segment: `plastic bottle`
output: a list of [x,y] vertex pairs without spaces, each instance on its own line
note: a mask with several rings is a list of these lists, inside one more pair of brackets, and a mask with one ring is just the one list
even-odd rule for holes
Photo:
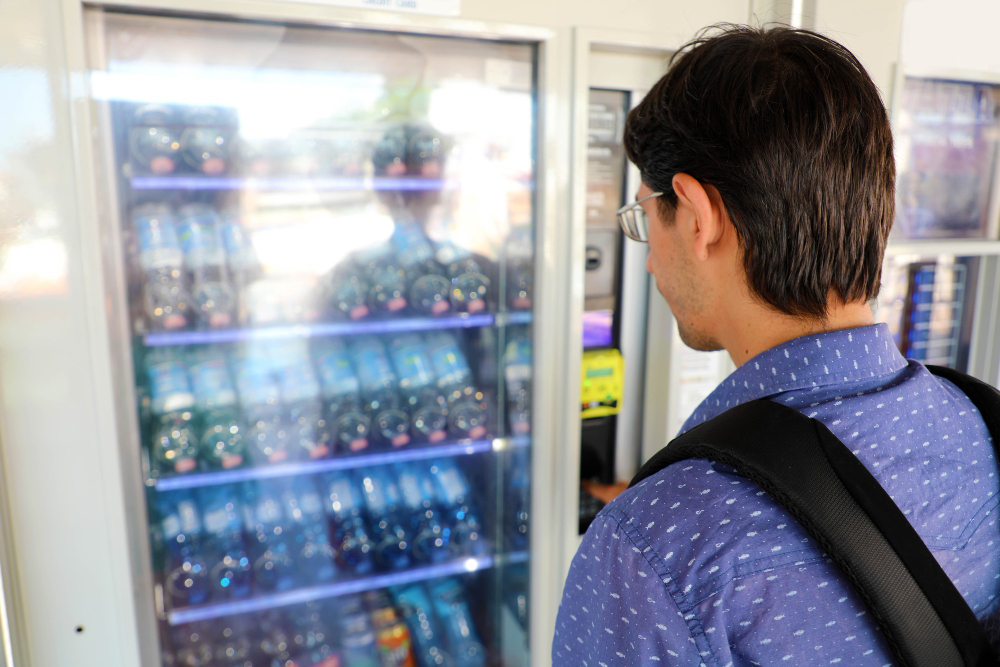
[[239,488],[231,486],[205,487],[199,492],[199,502],[202,512],[204,532],[205,552],[207,558],[213,599],[222,600],[245,597],[250,594],[252,582],[252,566],[243,539],[243,509],[239,499]]
[[370,420],[363,410],[360,395],[360,383],[354,372],[350,357],[346,348],[339,340],[327,339],[316,346],[316,366],[321,385],[322,398],[325,405],[328,433],[337,450],[346,453],[360,452],[366,449],[369,443]]
[[531,310],[533,301],[533,280],[534,274],[532,229],[528,226],[521,226],[511,230],[506,246],[507,270],[506,276],[508,305],[511,310]]
[[355,575],[366,575],[374,570],[374,547],[365,522],[365,505],[355,482],[348,474],[334,472],[324,477],[322,482],[326,495],[324,499],[325,508],[331,529],[330,540],[337,555],[337,564]]
[[511,450],[507,459],[505,512],[509,517],[507,524],[507,531],[510,548],[517,550],[528,549],[530,530],[530,449],[524,447]]
[[374,469],[371,473],[361,475],[360,481],[375,545],[376,562],[385,569],[396,570],[408,567],[412,562],[412,540],[406,529],[408,522],[402,515],[398,490],[382,469]]
[[[223,243],[226,253],[226,260],[231,276],[232,283],[238,294],[245,299],[245,293],[250,283],[258,278],[262,272],[262,268],[259,258],[247,231],[239,209],[234,207],[229,207],[221,213],[221,226]],[[242,310],[245,312],[246,308],[244,303]]]
[[150,353],[147,359],[147,372],[150,388],[150,407],[154,422],[151,452],[151,463],[154,475],[190,473],[198,468],[197,438],[193,431],[193,416],[194,396],[191,390],[186,369],[179,356],[165,348]]
[[151,329],[156,331],[181,329],[189,324],[191,297],[185,284],[182,270],[184,257],[174,218],[168,206],[157,204],[148,204],[134,208],[132,215],[133,225],[136,231],[140,266],[145,276],[143,292],[143,306]]
[[304,345],[285,346],[275,353],[279,357],[281,393],[286,415],[290,454],[294,458],[299,458],[308,460],[326,457],[331,453],[330,444],[327,440],[327,423],[323,416],[319,382],[314,371],[312,362]]
[[190,623],[175,627],[169,629],[169,641],[165,642],[164,665],[170,667],[216,667],[213,661],[214,653],[214,647],[211,641],[205,625],[201,623]]
[[343,600],[337,617],[338,625],[337,629],[341,639],[341,656],[344,667],[381,667],[376,650],[376,639],[369,615],[357,597],[348,597]]
[[510,429],[513,434],[519,436],[527,435],[530,431],[531,425],[532,381],[532,347],[528,337],[516,334],[507,344],[504,356],[504,371]]
[[235,380],[243,413],[243,420],[247,427],[247,455],[256,466],[282,462],[288,459],[289,436],[284,418],[279,385],[272,370],[272,365],[266,350],[252,349],[234,359]]
[[208,569],[201,555],[202,525],[196,502],[189,493],[181,491],[160,494],[157,500],[165,549],[165,592],[174,607],[197,605],[207,601],[210,589]]
[[389,351],[399,382],[400,391],[411,416],[411,432],[417,440],[434,443],[446,438],[448,424],[448,407],[444,395],[435,382],[434,368],[427,351],[427,345],[416,333],[394,337],[389,344]]
[[412,464],[400,464],[393,467],[404,508],[410,519],[409,532],[412,536],[414,558],[419,562],[430,563],[442,562],[452,556],[451,529],[441,513],[433,480],[417,466]]
[[483,394],[475,389],[473,382],[473,376],[464,353],[453,335],[443,332],[439,332],[427,336],[427,346],[436,377],[438,388],[445,397],[449,407],[449,425],[456,436],[468,438],[482,438],[487,434],[488,408]]
[[406,625],[398,616],[387,593],[383,591],[374,591],[366,594],[366,601],[371,609],[372,622],[376,636],[376,647],[381,667],[417,667],[412,648],[412,644],[409,631]]
[[280,485],[280,492],[287,521],[288,539],[295,563],[298,580],[301,585],[312,585],[331,581],[337,575],[334,563],[335,554],[330,542],[329,529],[322,499],[311,479],[304,478]]
[[455,579],[441,579],[429,585],[429,590],[436,615],[443,626],[456,667],[484,667],[487,661],[486,650],[480,639],[468,604],[459,581]]
[[196,406],[201,415],[199,446],[202,459],[208,467],[216,469],[230,469],[242,465],[245,460],[246,446],[244,439],[246,430],[240,419],[237,403],[237,394],[229,372],[227,360],[222,350],[202,348],[189,355],[188,368]]
[[247,616],[238,614],[224,618],[211,624],[209,632],[214,649],[214,660],[211,664],[215,667],[257,667],[260,663],[252,660],[252,645],[249,638],[253,636],[256,628],[253,628]]
[[472,498],[472,488],[465,476],[452,460],[439,460],[432,463],[430,471],[435,481],[439,496],[439,500],[452,531],[452,539],[457,551],[465,555],[480,555],[486,553],[489,549],[478,509]]
[[248,538],[256,590],[268,592],[287,590],[295,585],[295,566],[287,541],[286,519],[280,497],[272,486],[262,482],[245,485],[245,499],[243,505],[244,531]]
[[201,204],[189,204],[178,210],[178,232],[184,251],[185,266],[190,276],[192,300],[200,325],[209,328],[224,328],[234,323],[236,314],[236,294],[229,277],[219,216],[211,207]]
[[229,156],[231,139],[228,131],[224,129],[225,119],[218,110],[208,107],[195,107],[187,110],[183,115],[182,122],[187,126],[180,136],[180,149],[183,160],[192,168],[201,173],[212,176],[226,172]]
[[461,312],[477,313],[487,310],[487,297],[490,287],[490,282],[477,261],[469,251],[449,241],[437,242],[435,256],[438,262],[445,267],[452,284],[451,299],[454,309]]
[[393,254],[391,244],[376,244],[363,249],[355,253],[354,260],[369,285],[368,303],[372,312],[383,315],[400,312],[407,307],[407,279],[404,271]]
[[434,259],[434,248],[418,224],[412,221],[397,221],[392,238],[398,261],[409,281],[409,304],[418,313],[436,316],[447,315],[452,309],[449,299],[451,284],[443,269]]
[[408,414],[402,409],[402,402],[397,389],[398,381],[381,342],[373,338],[361,338],[351,342],[349,349],[360,383],[362,395],[366,410],[371,419],[371,436],[374,445],[385,447],[399,447],[410,443]]
[[349,265],[335,268],[327,276],[324,281],[324,287],[325,297],[333,316],[337,319],[352,321],[363,319],[370,314],[369,300],[371,287],[367,280]]
[[392,589],[392,594],[401,615],[408,625],[418,663],[423,667],[454,667],[455,663],[447,649],[444,635],[439,622],[433,611],[430,598],[424,587],[419,584],[411,584],[407,586]]
[[180,143],[179,136],[173,124],[176,122],[172,110],[168,107],[156,104],[148,104],[138,108],[133,115],[133,127],[129,134],[129,148],[131,156],[140,166],[142,170],[158,175],[169,174],[175,170],[179,157]]

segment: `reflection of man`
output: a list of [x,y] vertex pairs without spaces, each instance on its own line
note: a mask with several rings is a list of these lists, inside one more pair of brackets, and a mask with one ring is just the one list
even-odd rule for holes
[[[894,498],[980,619],[995,612],[1000,601],[1000,534],[996,520],[998,478],[988,432],[968,399],[950,384],[900,356],[885,326],[875,324],[869,303],[878,293],[882,257],[893,216],[894,168],[890,127],[879,93],[855,57],[837,43],[806,31],[733,27],[690,44],[627,120],[624,142],[643,178],[636,206],[621,214],[627,235],[650,244],[647,267],[677,319],[683,341],[697,350],[727,350],[738,367],[692,414],[684,430],[749,400],[767,397],[821,420],[849,447]],[[560,609],[552,652],[554,665],[886,665],[893,656],[852,586],[797,523],[754,483],[721,465],[693,459],[670,466],[612,501],[592,524],[574,560]]]

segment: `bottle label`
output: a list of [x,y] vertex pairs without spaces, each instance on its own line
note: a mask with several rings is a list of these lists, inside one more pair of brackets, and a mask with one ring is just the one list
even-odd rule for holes
[[313,400],[320,396],[320,386],[312,367],[307,359],[299,359],[285,367],[281,376],[281,391],[283,400],[288,403]]
[[203,517],[204,527],[207,533],[219,535],[227,531],[230,527],[230,521],[231,515],[223,505],[206,512]]
[[148,367],[148,373],[153,411],[158,414],[162,414],[191,408],[194,403],[194,396],[191,391],[186,370],[181,363],[172,360],[153,364]]
[[138,234],[139,256],[140,264],[144,270],[150,271],[174,268],[179,268],[183,263],[183,253],[173,221],[166,210],[139,212],[134,215],[134,223]]
[[194,391],[196,403],[199,409],[205,410],[222,407],[229,407],[235,405],[237,399],[235,390],[224,359],[218,358],[200,361],[190,366],[189,370]]
[[457,505],[466,497],[468,489],[457,468],[446,468],[438,472],[438,480],[444,493],[447,505]]
[[280,398],[280,390],[264,360],[256,358],[251,358],[241,361],[236,376],[236,382],[240,400],[244,407],[271,404],[277,405]]
[[337,478],[329,484],[329,492],[332,510],[336,513],[349,513],[358,508],[358,501],[351,484],[346,478]]
[[395,385],[396,379],[392,369],[387,358],[379,345],[378,347],[370,346],[363,347],[357,350],[356,366],[361,386],[367,391],[374,391]]
[[396,347],[393,351],[393,360],[398,377],[400,387],[404,389],[416,390],[431,385],[434,380],[433,369],[422,348],[422,343],[408,343]]
[[431,358],[434,371],[438,378],[437,382],[439,387],[445,388],[453,386],[466,384],[471,377],[471,372],[463,354],[456,344],[448,342],[433,349],[431,353]]
[[370,512],[374,514],[382,514],[387,509],[388,503],[386,496],[385,487],[381,480],[373,477],[365,479],[366,492],[365,497],[367,506]]
[[181,529],[184,533],[194,536],[201,532],[201,523],[199,517],[197,508],[193,502],[189,500],[184,500],[179,502],[177,508]]
[[221,266],[225,264],[225,253],[216,214],[210,208],[193,212],[189,212],[181,218],[178,228],[180,241],[184,251],[186,264],[191,269],[213,266]]
[[405,503],[409,508],[419,510],[423,504],[423,500],[419,483],[415,475],[408,472],[403,472],[399,477],[398,481],[400,490]]
[[181,532],[181,521],[178,515],[173,513],[166,516],[162,519],[162,526],[164,537],[168,541],[173,541]]
[[314,491],[306,490],[299,496],[299,505],[302,512],[308,515],[323,514],[323,504],[319,494]]

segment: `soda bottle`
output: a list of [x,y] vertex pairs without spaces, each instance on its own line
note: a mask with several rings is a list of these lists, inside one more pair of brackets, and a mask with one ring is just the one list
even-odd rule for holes
[[437,503],[437,496],[433,480],[417,466],[410,464],[398,464],[394,469],[404,507],[410,518],[409,532],[412,536],[412,547],[414,558],[418,561],[428,563],[442,562],[451,556],[451,530],[441,513]]
[[280,388],[271,367],[271,360],[265,356],[267,351],[260,349],[249,349],[234,360],[236,384],[243,412],[243,419],[247,427],[247,453],[253,463],[257,464],[280,463],[288,458],[289,437],[282,413],[283,409],[280,396]]
[[173,125],[175,122],[173,113],[169,107],[156,104],[148,104],[137,108],[133,116],[133,127],[129,134],[129,148],[131,156],[143,169],[157,175],[169,174],[174,171],[177,165],[180,146],[179,137]]
[[323,501],[311,479],[301,478],[293,484],[281,484],[280,491],[284,511],[287,518],[286,527],[290,531],[286,538],[291,546],[299,580],[302,585],[311,585],[330,581],[337,575],[334,564],[335,554],[330,542],[328,525]]
[[286,412],[291,454],[294,458],[316,459],[328,456],[331,452],[330,444],[327,440],[327,424],[323,416],[320,395],[320,385],[313,368],[312,362],[305,347],[293,344],[279,349],[276,354],[280,368],[281,393]]
[[317,344],[316,365],[321,385],[322,397],[325,404],[328,436],[335,444],[336,449],[346,453],[362,451],[368,447],[368,437],[370,429],[370,421],[364,412],[360,397],[360,383],[354,372],[347,350],[341,341],[329,339]]
[[436,483],[440,505],[445,508],[447,520],[452,530],[452,539],[458,552],[468,555],[481,555],[489,550],[477,507],[471,498],[471,487],[465,476],[452,460],[439,460],[432,463],[430,470]]
[[205,552],[208,556],[212,597],[217,600],[245,597],[251,593],[252,567],[243,539],[243,509],[238,498],[239,488],[234,486],[206,487],[200,491],[200,504],[203,516]]
[[147,372],[150,388],[150,406],[154,422],[154,432],[151,455],[154,475],[160,476],[166,473],[181,474],[193,471],[198,467],[197,439],[192,429],[194,396],[191,390],[186,369],[180,358],[169,350],[162,349],[150,353],[147,362]]
[[387,592],[383,591],[377,591],[366,594],[366,600],[371,610],[371,615],[376,637],[376,648],[380,663],[382,667],[417,667],[413,653],[411,640],[409,631],[405,623],[398,617]]
[[447,403],[443,394],[436,384],[433,365],[426,351],[426,345],[416,333],[394,337],[389,346],[389,351],[399,382],[399,388],[411,416],[413,434],[417,439],[428,442],[438,442],[444,439],[447,433],[448,415]]
[[182,121],[187,127],[180,136],[180,149],[183,160],[196,171],[212,176],[221,174],[226,171],[231,140],[229,132],[224,129],[225,119],[218,110],[208,107],[194,107],[184,113]]
[[487,434],[488,408],[483,393],[476,390],[473,384],[473,376],[464,353],[453,335],[443,332],[438,332],[427,337],[427,345],[436,377],[438,388],[445,397],[449,406],[449,425],[454,433],[460,437],[473,438],[481,438]]
[[379,565],[387,569],[404,569],[412,563],[412,541],[405,527],[408,523],[404,518],[399,504],[400,498],[396,487],[381,469],[361,476],[361,485],[375,544],[375,557]]
[[201,325],[210,328],[222,328],[234,323],[236,312],[236,298],[226,265],[226,254],[222,238],[222,232],[218,214],[210,206],[199,204],[188,204],[178,211],[179,220],[178,229],[185,256],[185,266],[190,275],[192,290],[192,300]]
[[140,266],[144,273],[143,304],[150,328],[154,330],[178,330],[189,324],[191,298],[185,285],[182,270],[184,256],[173,216],[168,206],[157,204],[147,204],[134,209],[132,215],[138,246]]
[[430,598],[422,584],[411,584],[404,587],[392,589],[392,593],[401,616],[406,620],[419,664],[423,667],[454,667],[454,661],[446,649],[445,638],[439,622],[433,612]]
[[504,371],[509,419],[511,432],[516,435],[527,435],[530,431],[531,418],[532,382],[532,347],[528,337],[521,335],[515,335],[507,344],[504,357]]
[[244,516],[244,532],[248,536],[255,586],[259,591],[279,591],[291,589],[295,583],[295,564],[291,556],[286,537],[286,522],[281,501],[274,488],[264,482],[246,485],[243,508]]
[[374,571],[374,548],[365,523],[363,502],[356,489],[354,481],[346,473],[331,473],[322,480],[326,493],[325,508],[331,528],[330,540],[337,555],[337,564],[356,575],[366,575]]
[[507,242],[507,298],[509,308],[513,310],[530,310],[532,306],[533,292],[533,241],[531,235],[532,231],[529,226],[521,226],[512,230]]
[[372,424],[371,433],[374,444],[385,446],[399,447],[410,443],[408,415],[402,409],[402,403],[397,390],[398,382],[382,343],[374,337],[352,340],[349,350],[358,374],[363,399]]
[[346,667],[382,667],[376,649],[376,639],[369,615],[361,603],[359,598],[353,596],[345,598],[339,607],[337,617],[338,633],[340,637],[342,664]]
[[437,242],[435,256],[438,262],[445,267],[452,284],[451,297],[453,307],[460,312],[478,313],[487,309],[486,299],[490,286],[490,281],[483,272],[478,262],[468,250],[449,241]]
[[456,579],[441,579],[429,585],[429,590],[437,617],[443,625],[456,667],[484,667],[486,663],[486,650],[481,642],[468,604],[463,594],[461,584]]
[[245,458],[245,427],[241,424],[237,407],[237,395],[229,371],[226,357],[221,350],[202,348],[189,356],[189,374],[195,397],[195,405],[201,414],[202,427],[200,431],[199,445],[202,458],[209,467],[217,469],[229,469],[243,465]]
[[165,547],[165,590],[174,607],[180,607],[201,604],[208,599],[210,589],[208,569],[201,555],[201,520],[194,498],[186,491],[162,493],[157,499],[157,506],[161,517],[161,526]]
[[434,259],[434,248],[418,224],[412,221],[397,221],[392,238],[398,261],[409,280],[409,302],[412,308],[419,313],[437,316],[444,315],[451,311],[449,296],[451,285],[440,266]]
[[362,319],[370,314],[369,300],[371,289],[367,280],[356,272],[351,265],[334,268],[325,278],[323,287],[325,294],[325,298],[335,318],[353,321]]

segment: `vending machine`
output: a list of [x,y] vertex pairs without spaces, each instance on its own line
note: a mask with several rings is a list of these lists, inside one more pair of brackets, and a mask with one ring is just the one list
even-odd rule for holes
[[[101,445],[120,467],[122,480],[105,479],[124,500],[127,570],[135,612],[134,629],[142,664],[184,667],[522,665],[547,654],[549,609],[532,605],[539,587],[555,599],[558,586],[538,567],[553,560],[533,539],[539,461],[550,458],[549,420],[534,410],[537,351],[552,352],[537,340],[536,312],[559,310],[558,270],[538,254],[555,239],[554,193],[541,184],[545,161],[544,30],[387,18],[270,5],[220,13],[168,10],[144,6],[84,6],[80,122],[88,122],[82,182],[92,183],[102,284],[107,330],[117,441]],[[539,266],[550,268],[552,281],[535,286]]]

